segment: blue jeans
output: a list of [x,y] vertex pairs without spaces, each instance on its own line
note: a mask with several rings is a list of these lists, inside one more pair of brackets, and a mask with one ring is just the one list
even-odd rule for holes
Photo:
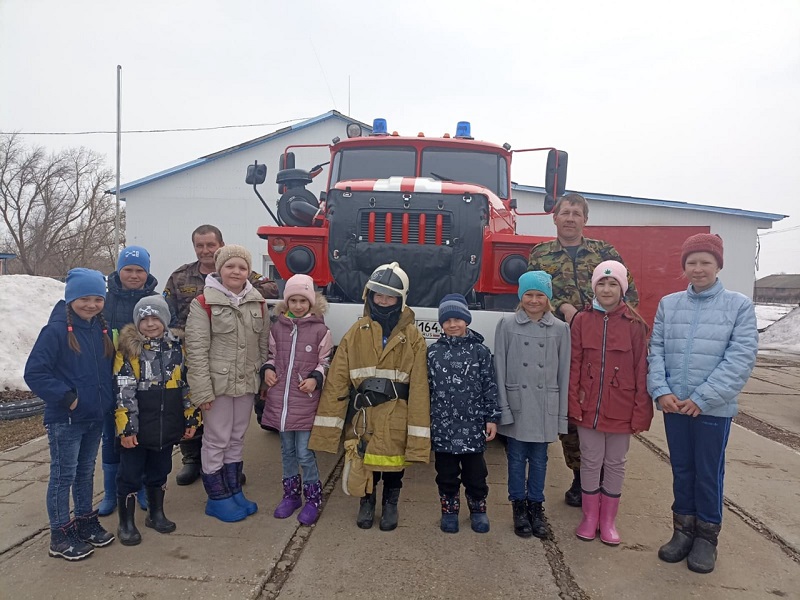
[[116,428],[114,412],[105,415],[103,423],[102,440],[102,464],[119,464],[120,460],[120,445],[116,433]]
[[74,503],[74,514],[79,517],[92,512],[94,470],[102,432],[102,422],[98,421],[76,423],[53,423],[46,426],[51,457],[50,474],[46,501],[51,530],[62,527],[70,521],[70,511],[69,498],[71,489]]
[[283,478],[288,478],[299,474],[299,466],[302,466],[302,481],[309,484],[319,481],[320,477],[314,452],[308,448],[311,431],[286,431],[280,432]]
[[527,499],[534,502],[544,502],[544,488],[548,456],[548,442],[522,442],[508,436],[507,440],[508,486],[509,500],[514,501]]

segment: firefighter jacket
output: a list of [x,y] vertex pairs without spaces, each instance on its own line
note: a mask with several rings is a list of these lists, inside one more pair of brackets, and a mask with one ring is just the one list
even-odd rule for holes
[[[553,292],[552,301],[555,316],[563,319],[559,309],[562,304],[569,303],[579,310],[588,309],[591,305],[594,295],[592,290],[591,281],[594,269],[603,261],[614,260],[624,264],[622,258],[613,246],[601,240],[583,238],[574,260],[557,239],[535,245],[529,255],[528,270],[542,270],[551,275]],[[637,290],[629,270],[628,275],[629,287],[624,300],[631,306],[636,307],[639,301]]]
[[[345,439],[361,438],[364,466],[371,471],[399,471],[412,462],[430,462],[430,407],[427,374],[427,353],[426,342],[417,328],[413,311],[406,306],[384,346],[381,324],[371,319],[365,303],[365,314],[346,333],[335,353],[314,422],[309,445],[310,449],[334,453],[338,451],[342,430],[346,425]],[[359,411],[345,425],[345,421],[351,388],[357,388],[368,377],[388,378],[394,382],[409,384],[409,398],[388,401]]]
[[209,275],[207,285],[204,290],[205,308],[196,298],[192,302],[186,326],[187,379],[191,390],[192,403],[196,406],[212,401],[218,396],[230,396],[235,397],[258,393],[260,384],[260,368],[268,357],[269,321],[264,300],[258,291],[250,286],[238,303],[226,293],[225,289],[215,276]]
[[111,330],[112,338],[117,348],[120,331],[124,326],[133,322],[133,314],[134,308],[138,301],[145,297],[158,294],[155,289],[159,283],[156,278],[148,274],[144,287],[139,289],[123,289],[117,270],[107,277],[107,294],[105,304],[102,312]]
[[115,416],[117,436],[137,435],[138,447],[157,451],[180,442],[186,428],[200,425],[200,410],[192,406],[189,399],[189,390],[184,377],[184,354],[180,331],[174,330],[165,333],[160,339],[148,339],[141,335],[132,324],[127,324],[120,333],[119,345],[114,364],[117,393],[117,405]]
[[634,317],[625,304],[621,305],[609,313],[594,309],[577,314],[571,325],[571,361],[569,395],[569,417],[573,424],[607,433],[629,433],[648,430],[653,416],[653,403],[647,391],[647,326]]

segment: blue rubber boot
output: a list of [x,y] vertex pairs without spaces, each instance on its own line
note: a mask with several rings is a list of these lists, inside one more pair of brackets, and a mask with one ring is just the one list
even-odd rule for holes
[[102,464],[104,484],[104,496],[99,504],[97,509],[100,516],[107,516],[111,514],[115,511],[117,504],[117,491],[116,479],[119,467],[119,464],[106,464]]
[[235,522],[243,520],[247,517],[247,511],[236,503],[230,491],[226,486],[222,468],[213,474],[202,473],[202,479],[208,498],[205,511],[207,515],[214,517],[224,522]]
[[486,498],[476,499],[467,496],[467,500],[470,511],[470,518],[472,530],[477,533],[487,533],[490,529],[490,523],[486,511],[487,509]]
[[243,468],[243,462],[223,464],[223,472],[226,485],[237,505],[245,509],[248,516],[254,514],[258,509],[257,504],[247,499],[242,492],[241,481],[241,475]]

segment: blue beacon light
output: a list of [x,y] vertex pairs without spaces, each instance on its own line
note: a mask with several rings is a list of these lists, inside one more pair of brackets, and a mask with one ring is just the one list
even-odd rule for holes
[[372,135],[388,135],[387,123],[386,119],[381,118],[377,118],[373,120],[373,128]]
[[471,138],[471,126],[470,122],[464,121],[458,121],[457,125],[455,137],[458,138]]

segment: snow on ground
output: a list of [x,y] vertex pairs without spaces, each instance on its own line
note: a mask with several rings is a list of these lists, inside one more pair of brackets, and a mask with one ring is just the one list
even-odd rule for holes
[[791,312],[796,305],[786,304],[756,304],[755,308],[757,320],[757,326],[760,332]]
[[64,297],[65,284],[51,278],[22,275],[1,275],[0,280],[0,346],[0,389],[29,390],[23,379],[25,363],[42,327],[46,324],[54,305]]
[[770,326],[760,335],[759,346],[762,349],[779,350],[800,353],[800,307],[795,307],[791,312]]

